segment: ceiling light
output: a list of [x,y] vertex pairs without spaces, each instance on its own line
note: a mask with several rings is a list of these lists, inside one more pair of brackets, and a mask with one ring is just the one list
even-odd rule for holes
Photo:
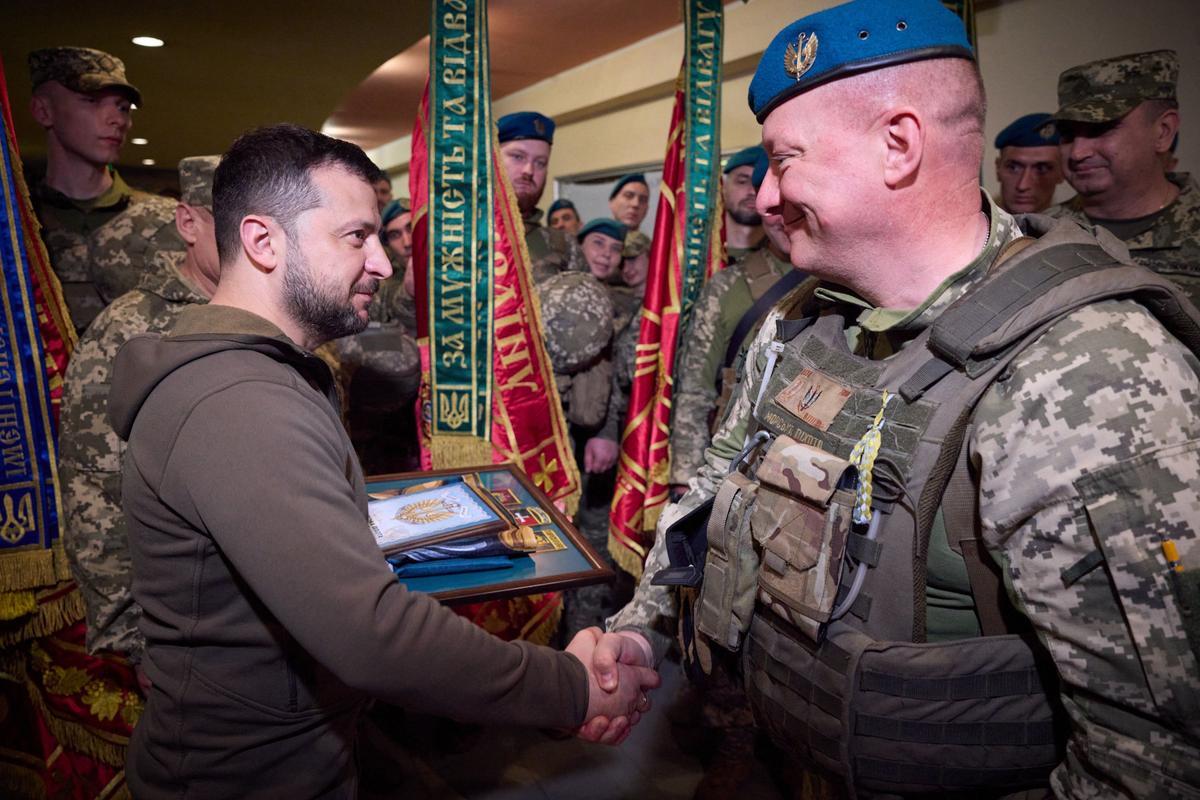
[[164,41],[158,38],[149,36],[134,36],[131,41],[135,44],[146,47],[156,48],[164,46]]
[[130,140],[131,144],[136,145],[148,145],[148,139],[140,137],[135,137]]
[[141,164],[145,166],[152,166],[156,163],[155,159],[151,158],[146,158],[141,160]]

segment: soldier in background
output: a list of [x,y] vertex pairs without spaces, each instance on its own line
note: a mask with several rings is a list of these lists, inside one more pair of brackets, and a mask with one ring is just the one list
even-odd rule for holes
[[75,348],[65,376],[59,439],[59,475],[62,485],[64,542],[74,576],[86,604],[86,642],[89,652],[106,651],[126,656],[135,665],[140,662],[145,643],[136,623],[142,612],[131,595],[132,572],[125,523],[121,507],[121,466],[125,446],[109,425],[107,411],[112,361],[120,347],[134,335],[166,330],[186,306],[208,302],[220,277],[212,209],[212,178],[219,156],[185,157],[178,166],[182,196],[175,209],[175,226],[187,249],[183,254],[169,250],[154,253],[155,269],[143,273],[139,287],[119,297],[96,317]]
[[564,198],[559,198],[552,203],[548,212],[548,223],[550,228],[563,231],[570,235],[576,235],[582,223],[577,210],[572,201]]
[[381,213],[389,203],[393,201],[393,192],[391,180],[384,170],[380,170],[378,174],[372,183]]
[[129,188],[110,164],[116,161],[132,124],[132,109],[143,102],[137,89],[127,81],[122,60],[98,50],[78,47],[57,47],[33,51],[28,57],[33,89],[31,114],[47,135],[47,170],[43,179],[30,190],[53,269],[62,284],[64,297],[77,331],[81,333],[107,304],[134,288],[163,251],[183,252],[185,248],[175,229],[175,201]]
[[625,226],[631,232],[639,228],[647,215],[649,207],[649,188],[644,175],[640,173],[630,173],[618,179],[610,193],[609,206],[613,218]]
[[591,274],[599,280],[606,283],[612,283],[621,281],[620,271],[627,232],[626,227],[615,219],[599,218],[588,222],[576,235]]
[[1067,179],[1078,195],[1048,210],[1048,214],[1107,229],[1125,243],[1135,261],[1179,283],[1194,302],[1200,301],[1200,191],[1187,173],[1164,173],[1163,163],[1177,135],[1180,123],[1176,88],[1180,66],[1175,51],[1162,50],[1098,60],[1063,71],[1058,82],[1059,110],[1053,115],[1058,128]]
[[[670,561],[684,575],[685,554],[666,530],[721,491],[712,515],[703,583],[684,637],[698,667],[711,647],[740,649],[756,718],[812,778],[820,766],[849,794],[1006,793],[1042,784],[1060,798],[1197,796],[1200,779],[1197,715],[1196,561],[1200,558],[1200,380],[1194,368],[1199,314],[1172,282],[1129,263],[1127,251],[1103,230],[1095,238],[1072,222],[1006,214],[978,186],[984,146],[982,81],[961,20],[936,0],[855,0],[788,24],[766,48],[748,91],[772,164],[757,197],[761,213],[782,215],[794,264],[821,277],[819,315],[781,302],[759,329],[728,412],[683,500],[664,510],[636,597],[608,625],[616,632],[598,643],[593,663],[601,674],[612,662],[651,663],[665,653],[679,605],[668,587],[650,583]],[[834,529],[878,543],[824,580],[836,541],[855,548]],[[1056,666],[1057,684],[1039,681],[1043,660]],[[1124,75],[1124,87],[1156,72],[1143,66]],[[1120,167],[1080,161],[1077,172]],[[842,501],[833,501],[842,475],[850,479]],[[998,688],[1021,670],[1030,680]]]
[[391,200],[381,212],[382,236],[386,251],[393,267],[393,275],[382,283],[370,310],[371,320],[382,324],[397,323],[411,336],[416,336],[416,307],[411,288],[411,263],[412,249],[411,210],[403,200]]
[[547,228],[541,224],[542,212],[536,207],[544,191],[555,128],[554,120],[536,112],[516,112],[500,118],[498,122],[498,138],[503,165],[514,190],[525,227],[526,244],[531,261],[531,271],[534,282],[539,283],[560,272],[571,270],[586,271],[587,266],[574,238],[563,231]]
[[724,220],[727,261],[732,265],[762,245],[763,233],[760,216],[754,205],[756,192],[752,179],[755,167],[763,151],[761,146],[755,145],[741,150],[729,158],[723,169],[722,194],[725,209]]
[[[737,378],[733,370],[735,360],[743,344],[752,340],[760,322],[773,305],[805,278],[805,274],[794,270],[789,258],[789,243],[780,217],[775,216],[763,221],[766,244],[713,276],[703,288],[691,313],[687,335],[683,337],[677,370],[670,441],[670,483],[675,496],[682,496],[688,482],[704,464],[704,452],[720,420]],[[758,148],[758,159],[752,169],[752,185],[756,193],[768,169],[766,153]]]
[[997,179],[1000,185],[1000,206],[1010,213],[1040,213],[1053,204],[1054,191],[1064,178],[1059,151],[1059,138],[1050,114],[1034,113],[1020,117],[1001,131],[993,142],[998,154],[995,162]]

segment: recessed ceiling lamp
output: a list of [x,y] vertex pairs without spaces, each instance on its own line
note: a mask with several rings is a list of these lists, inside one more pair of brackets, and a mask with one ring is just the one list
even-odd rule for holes
[[134,36],[131,41],[135,44],[141,46],[155,48],[164,46],[164,41],[158,38],[149,36]]
[[152,166],[156,163],[155,159],[150,158],[146,158],[141,160],[141,164],[145,166]]
[[148,145],[148,139],[141,137],[135,137],[130,140],[131,144],[136,145]]

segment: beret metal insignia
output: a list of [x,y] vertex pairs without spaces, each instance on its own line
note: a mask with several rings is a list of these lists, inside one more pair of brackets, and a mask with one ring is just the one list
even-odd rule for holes
[[811,68],[816,58],[818,47],[818,38],[816,33],[808,34],[800,33],[796,45],[788,44],[784,56],[784,68],[787,73],[798,80]]
[[539,119],[536,118],[532,120],[532,124],[535,131],[539,136],[544,136],[546,132],[544,123]]

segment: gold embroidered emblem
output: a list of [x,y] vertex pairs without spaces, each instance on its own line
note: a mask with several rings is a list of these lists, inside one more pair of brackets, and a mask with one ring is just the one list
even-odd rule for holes
[[3,498],[3,514],[0,526],[0,538],[12,544],[16,544],[34,529],[35,525],[32,494],[24,493],[14,502],[12,494],[5,494]]
[[795,45],[789,44],[785,51],[784,66],[786,72],[798,80],[811,68],[816,58],[818,47],[818,38],[816,33],[808,34],[800,33]]
[[395,519],[415,525],[437,524],[460,514],[463,510],[462,506],[455,502],[446,498],[432,498],[415,502],[403,507],[396,512]]
[[440,394],[440,416],[445,425],[452,430],[458,429],[468,421],[470,416],[470,396],[465,393],[456,395],[446,394]]

